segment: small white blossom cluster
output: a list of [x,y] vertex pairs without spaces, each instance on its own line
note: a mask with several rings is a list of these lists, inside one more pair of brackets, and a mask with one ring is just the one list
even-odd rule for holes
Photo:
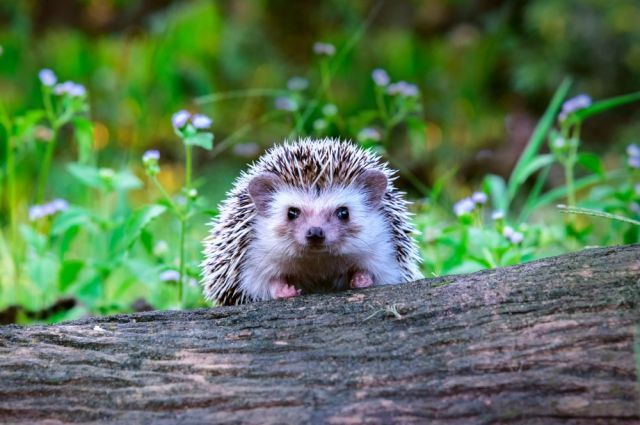
[[313,46],[313,50],[315,54],[319,55],[332,56],[335,54],[336,50],[335,46],[329,43],[320,42],[316,42]]
[[639,145],[634,144],[630,144],[629,146],[628,144],[626,151],[629,157],[627,162],[629,166],[636,169],[640,169],[640,147],[637,146]]
[[[160,273],[159,277],[160,281],[167,282],[178,282],[180,279],[180,274],[178,271],[174,270],[167,270],[161,273]],[[187,284],[196,287],[198,286],[198,282],[195,279],[191,278],[187,280]]]
[[151,176],[156,176],[160,172],[160,168],[158,162],[160,158],[160,151],[153,149],[155,150],[148,150],[143,154],[142,159],[143,164],[147,173]]
[[48,203],[40,205],[35,205],[29,208],[29,221],[35,221],[44,217],[50,216],[58,212],[66,210],[68,207],[68,202],[63,199],[56,199]]
[[286,97],[279,97],[275,99],[275,108],[279,110],[290,111],[295,111],[298,109],[298,105],[293,99]]
[[512,244],[516,245],[522,242],[524,238],[524,234],[515,230],[511,227],[509,226],[505,226],[502,233]]
[[358,133],[357,138],[360,141],[371,141],[378,142],[381,140],[381,136],[380,132],[376,129],[371,127],[368,127],[364,128]]
[[302,91],[308,88],[309,84],[308,80],[302,77],[291,77],[287,82],[287,88],[292,91]]
[[160,281],[178,281],[180,278],[180,274],[178,271],[174,270],[167,270],[161,273],[160,273],[159,277]]
[[505,215],[503,211],[497,210],[492,213],[491,218],[496,221],[504,219]]
[[384,87],[386,87],[390,82],[390,78],[387,72],[383,69],[377,68],[372,71],[372,78],[374,82],[377,86]]
[[399,82],[391,84],[387,88],[387,93],[390,95],[400,95],[406,97],[418,97],[419,93],[418,87],[414,84],[408,83],[404,81],[399,81]]
[[419,90],[416,85],[404,81],[400,81],[390,84],[390,78],[387,72],[384,69],[378,68],[372,71],[371,77],[375,85],[379,87],[386,87],[386,93],[392,96],[398,95],[406,97],[415,97],[419,96]]
[[483,192],[478,191],[473,193],[471,197],[464,198],[455,203],[453,209],[456,216],[460,216],[471,213],[475,209],[476,205],[480,204],[485,204],[488,199],[487,195]]
[[581,94],[568,100],[563,103],[561,111],[559,115],[559,120],[564,121],[568,116],[570,114],[578,110],[583,109],[588,107],[592,104],[592,100],[589,96],[585,94]]
[[56,85],[58,80],[56,74],[52,70],[44,68],[38,74],[39,79],[44,86],[53,88],[53,92],[57,95],[67,95],[71,97],[84,97],[86,94],[86,89],[83,85],[68,81]]
[[175,130],[180,130],[187,125],[190,119],[192,124],[196,129],[209,129],[212,123],[212,119],[202,114],[196,114],[192,116],[191,113],[185,110],[181,110],[173,114],[171,121],[173,126]]
[[142,159],[143,163],[150,163],[155,161],[156,163],[160,158],[160,154],[158,150],[147,150],[143,155]]

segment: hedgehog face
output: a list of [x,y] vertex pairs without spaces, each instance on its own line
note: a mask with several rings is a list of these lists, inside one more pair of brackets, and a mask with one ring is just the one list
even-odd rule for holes
[[380,220],[372,219],[372,212],[378,211],[380,202],[386,190],[387,180],[383,173],[376,171],[371,171],[356,179],[353,184],[345,186],[332,186],[318,191],[301,189],[281,184],[276,176],[265,174],[255,177],[249,184],[249,193],[256,207],[258,218],[259,239],[271,241],[275,249],[282,249],[279,254],[291,257],[298,257],[326,253],[332,255],[343,255],[356,254],[371,247],[367,241],[367,235],[378,232],[371,227],[377,227]]

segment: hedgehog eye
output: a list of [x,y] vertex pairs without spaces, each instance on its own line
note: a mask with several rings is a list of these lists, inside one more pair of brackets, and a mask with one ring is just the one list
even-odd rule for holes
[[287,216],[289,220],[293,220],[297,218],[300,214],[300,209],[295,207],[291,207],[288,209]]
[[349,211],[347,207],[339,207],[336,211],[335,213],[339,220],[347,220],[349,217]]

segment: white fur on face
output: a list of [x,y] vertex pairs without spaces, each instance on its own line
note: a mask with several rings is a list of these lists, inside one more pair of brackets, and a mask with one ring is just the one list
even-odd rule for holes
[[[342,187],[323,191],[318,194],[293,188],[280,189],[275,192],[270,204],[268,214],[256,216],[254,227],[255,234],[247,252],[247,258],[241,273],[240,286],[253,299],[271,299],[268,282],[273,279],[288,279],[290,284],[302,287],[309,281],[322,281],[335,288],[344,286],[348,274],[357,271],[371,273],[375,284],[398,283],[402,277],[391,238],[391,231],[379,207],[368,206],[364,194],[355,187]],[[321,227],[325,234],[325,243],[321,249],[310,250],[305,235],[310,227]],[[340,207],[348,208],[349,220],[339,220],[334,212]],[[288,220],[287,213],[290,207],[299,208],[300,216],[293,220]]]

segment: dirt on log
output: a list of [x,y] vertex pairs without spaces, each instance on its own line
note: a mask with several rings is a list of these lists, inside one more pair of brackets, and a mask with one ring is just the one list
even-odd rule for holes
[[171,423],[429,423],[458,424],[481,423],[538,424],[561,423],[640,423],[640,410],[634,341],[640,316],[640,245],[584,251],[507,268],[337,294],[300,297],[296,299],[182,312],[154,312],[87,319],[53,326],[0,326],[0,423],[66,422]]

